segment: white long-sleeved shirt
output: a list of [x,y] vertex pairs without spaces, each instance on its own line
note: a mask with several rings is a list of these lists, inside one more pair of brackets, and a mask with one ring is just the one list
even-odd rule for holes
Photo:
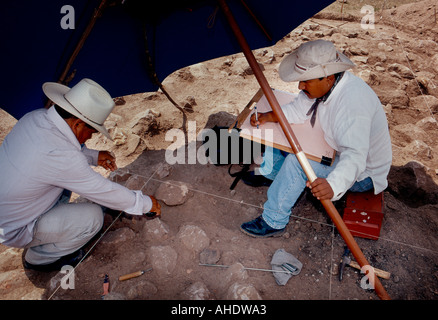
[[[333,171],[328,175],[327,179],[334,192],[333,201],[340,199],[345,192],[357,181],[370,177],[373,181],[375,194],[380,193],[388,186],[387,177],[392,161],[392,152],[391,143],[387,120],[380,101],[374,91],[361,79],[346,71],[344,75],[325,102],[321,102],[317,111],[317,117],[323,131],[326,142],[337,151],[340,159]],[[310,117],[305,115],[316,99],[309,99],[304,92],[300,92],[295,100],[281,107],[289,123],[301,123]]]
[[23,247],[32,240],[33,228],[38,217],[48,211],[56,203],[65,188],[103,206],[137,215],[148,212],[152,207],[152,202],[149,196],[143,195],[141,191],[128,189],[103,177],[92,169],[89,165],[97,165],[98,151],[81,147],[77,139],[65,120],[61,118],[53,107],[49,109],[39,109],[31,112],[22,117],[7,136],[0,147],[0,243],[15,247]]

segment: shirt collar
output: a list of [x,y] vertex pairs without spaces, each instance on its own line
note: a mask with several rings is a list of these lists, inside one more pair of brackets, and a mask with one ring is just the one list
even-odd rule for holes
[[53,105],[52,107],[51,107],[47,110],[47,114],[48,118],[52,121],[62,134],[76,147],[80,150],[81,146],[79,142],[71,129],[66,122],[57,112]]
[[343,83],[343,81],[342,80],[349,76],[347,71],[343,71],[345,72],[342,72],[341,76],[336,79],[334,84],[327,94],[324,97],[323,101],[321,101],[325,104],[328,103],[328,102],[333,95],[332,93],[335,92],[335,94],[338,90],[335,89],[338,87],[339,87],[343,86],[338,84]]

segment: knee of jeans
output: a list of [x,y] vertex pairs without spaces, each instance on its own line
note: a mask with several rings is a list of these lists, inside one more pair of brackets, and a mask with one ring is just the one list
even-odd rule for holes
[[297,158],[294,154],[289,154],[285,159],[285,160],[284,164],[289,167],[297,168],[301,168],[300,164]]

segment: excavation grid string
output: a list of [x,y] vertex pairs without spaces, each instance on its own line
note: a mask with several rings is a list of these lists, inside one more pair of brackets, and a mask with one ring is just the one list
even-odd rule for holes
[[[252,207],[259,209],[263,209],[263,207],[249,203],[242,201],[244,200],[239,200],[230,198],[220,195],[214,194],[210,192],[200,190],[188,187],[189,190],[196,193],[202,194],[219,199],[240,204],[241,205]],[[438,254],[438,251],[431,249],[426,248],[415,245],[409,244],[394,240],[382,237],[379,237],[379,239],[386,241],[395,243],[401,245],[410,247],[414,249],[419,249],[432,252]],[[319,224],[325,226],[335,228],[334,224],[330,224],[319,221],[312,219],[299,216],[292,214],[291,213],[291,217],[301,220]],[[177,187],[181,187],[178,184],[154,178],[151,178],[150,180],[161,183],[165,183]],[[145,177],[138,174],[136,175],[140,177]]]
[[[109,231],[114,224],[120,217],[124,211],[120,211],[116,218],[113,221],[105,230],[98,239],[86,253],[84,256],[79,262],[73,269],[74,270],[70,271],[69,276],[74,275],[75,270],[77,269],[82,262],[89,254],[94,248],[101,240],[105,234]],[[142,189],[146,186],[159,169],[160,170],[164,163],[163,161],[158,167],[142,186]],[[48,300],[51,300],[61,286],[61,284],[60,284],[49,297]]]

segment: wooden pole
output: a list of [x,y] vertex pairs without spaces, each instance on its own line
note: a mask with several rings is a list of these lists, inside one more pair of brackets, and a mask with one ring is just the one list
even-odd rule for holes
[[[316,176],[296,138],[296,137],[281,108],[275,96],[257,62],[229,8],[225,0],[218,0],[219,3],[242,49],[244,54],[258,81],[274,113],[277,117],[280,125],[283,130],[309,181],[312,182],[316,179]],[[367,260],[340,216],[333,204],[330,200],[321,200],[321,202],[343,238],[353,255],[355,259],[361,267],[369,266]],[[376,275],[374,275],[374,282],[371,275],[370,283],[374,284],[375,291],[381,300],[389,300],[390,298]]]

